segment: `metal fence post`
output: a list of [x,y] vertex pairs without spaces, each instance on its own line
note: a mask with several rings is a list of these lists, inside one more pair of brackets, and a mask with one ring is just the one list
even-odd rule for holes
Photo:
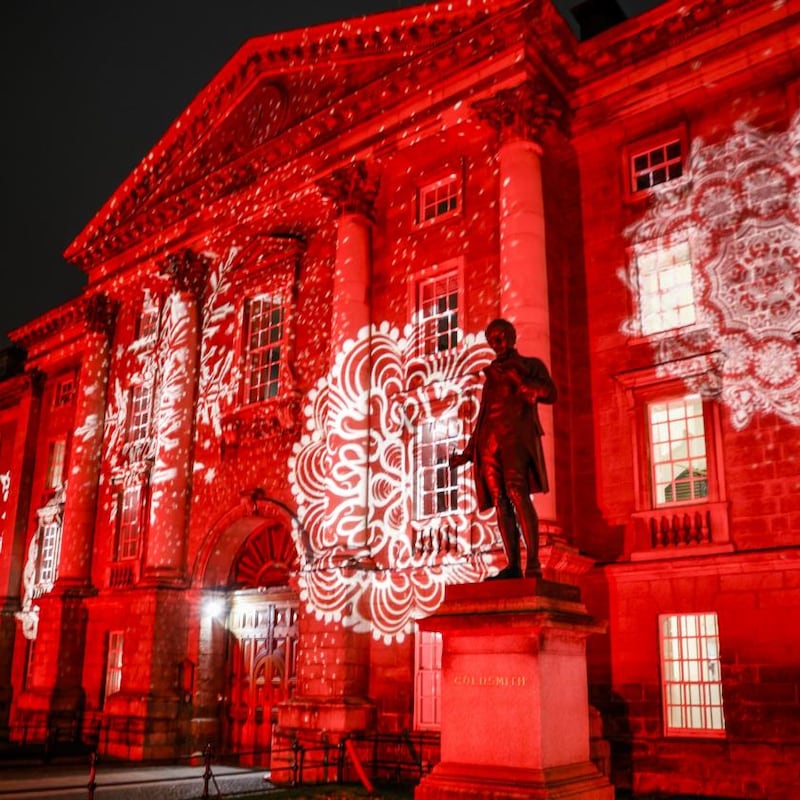
[[96,784],[96,769],[97,755],[95,750],[90,755],[90,769],[88,785],[88,792],[87,796],[88,800],[94,800]]
[[204,766],[203,783],[204,781],[202,796],[203,800],[207,800],[209,797],[209,784],[212,776],[211,767],[212,748],[209,742],[204,749]]

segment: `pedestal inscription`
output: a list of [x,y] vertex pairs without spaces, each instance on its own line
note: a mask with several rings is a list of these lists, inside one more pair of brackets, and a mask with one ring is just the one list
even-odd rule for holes
[[588,615],[575,587],[538,580],[518,580],[449,587],[444,602],[435,614],[419,622],[421,628],[443,633],[441,763],[421,781],[415,794],[416,800],[461,800],[468,797],[507,800],[526,798],[574,798],[578,800],[613,800],[613,787],[589,760],[589,714],[585,651],[587,636],[603,631],[605,626]]

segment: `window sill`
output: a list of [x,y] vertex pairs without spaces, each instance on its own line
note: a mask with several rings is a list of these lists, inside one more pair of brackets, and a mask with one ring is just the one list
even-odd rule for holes
[[224,417],[222,421],[223,446],[234,447],[277,436],[296,429],[299,425],[301,404],[299,392],[294,391],[285,393],[266,401],[243,406],[235,412]]
[[733,551],[730,535],[727,502],[681,504],[636,512],[632,516],[625,533],[625,554],[633,561],[662,559],[688,555],[695,556],[707,555]]

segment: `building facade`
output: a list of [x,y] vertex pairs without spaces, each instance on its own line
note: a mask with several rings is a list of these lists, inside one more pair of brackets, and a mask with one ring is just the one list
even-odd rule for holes
[[536,497],[545,577],[579,586],[590,612],[609,626],[587,644],[589,691],[598,722],[595,757],[620,789],[776,800],[793,797],[800,778],[800,127],[800,6],[793,0],[671,0],[580,42],[548,0],[453,0],[253,39],[244,45],[183,113],[65,252],[88,276],[83,295],[12,332],[0,388],[0,598],[0,727],[9,741],[81,740],[116,758],[172,758],[213,746],[258,763],[295,738],[340,737],[355,731],[439,730],[439,642],[414,624],[437,609],[449,584],[482,581],[505,563],[492,514],[478,511],[470,475],[447,468],[450,451],[462,448],[476,419],[483,369],[492,357],[481,332],[495,316],[515,322],[520,351],[548,363],[560,398],[542,414],[551,491]]

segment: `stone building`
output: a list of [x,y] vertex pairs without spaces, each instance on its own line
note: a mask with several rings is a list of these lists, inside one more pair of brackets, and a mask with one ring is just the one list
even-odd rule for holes
[[64,256],[87,273],[83,295],[12,332],[0,383],[0,736],[11,741],[85,741],[111,757],[176,758],[206,746],[260,763],[287,741],[360,733],[439,730],[439,639],[415,626],[439,607],[447,585],[481,581],[505,565],[492,514],[477,511],[471,475],[447,468],[448,453],[463,446],[474,424],[488,350],[482,331],[498,315],[516,323],[520,351],[546,360],[560,397],[543,415],[550,493],[537,496],[545,577],[579,586],[589,611],[608,626],[587,644],[589,694],[598,719],[593,755],[619,789],[788,800],[800,781],[800,190],[800,5],[794,0],[674,0],[580,40],[549,0],[451,0],[252,39],[233,55],[72,243]]

